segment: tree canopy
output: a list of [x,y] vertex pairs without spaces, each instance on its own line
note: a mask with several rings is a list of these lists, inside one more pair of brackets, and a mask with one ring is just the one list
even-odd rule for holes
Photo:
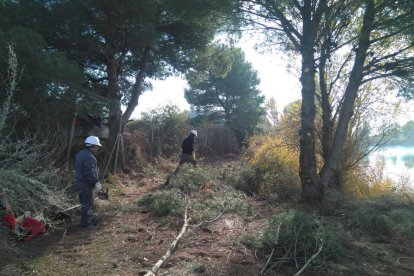
[[[227,23],[225,15],[232,10],[234,2],[230,0],[223,1],[213,0],[203,1],[183,0],[161,1],[138,1],[130,0],[114,1],[76,0],[72,1],[23,0],[19,1],[2,1],[1,31],[9,32],[19,39],[17,49],[26,45],[27,59],[20,59],[28,68],[25,77],[30,85],[42,85],[45,95],[57,94],[64,108],[74,105],[74,111],[82,101],[86,112],[108,117],[111,144],[115,142],[118,134],[123,128],[137,105],[140,95],[151,87],[149,78],[161,79],[167,76],[188,70],[191,64],[191,57],[204,48],[214,38],[217,31]],[[28,96],[36,106],[47,101]],[[122,105],[126,106],[125,112],[121,110]]]
[[[301,125],[300,136],[300,173],[302,185],[302,196],[305,201],[314,201],[323,198],[324,189],[331,183],[340,160],[350,121],[361,86],[374,81],[385,79],[392,80],[395,86],[409,82],[413,74],[413,17],[414,11],[412,1],[403,0],[399,1],[384,0],[378,1],[371,0],[359,1],[342,0],[338,1],[323,0],[319,1],[277,1],[256,0],[252,1],[243,1],[243,10],[249,25],[254,24],[263,30],[268,37],[294,56],[301,55],[300,79],[302,86]],[[319,172],[317,168],[315,129],[316,103],[320,103],[322,109],[324,160],[322,168]]]
[[252,134],[260,120],[262,120],[266,113],[265,108],[261,106],[264,102],[264,96],[261,96],[258,87],[260,81],[256,72],[250,63],[246,61],[242,49],[230,48],[223,46],[211,46],[208,52],[198,58],[197,64],[201,65],[195,70],[188,74],[189,87],[185,92],[185,96],[187,100],[197,111],[206,113],[215,120],[224,122],[233,129],[240,142],[242,141],[246,134]]

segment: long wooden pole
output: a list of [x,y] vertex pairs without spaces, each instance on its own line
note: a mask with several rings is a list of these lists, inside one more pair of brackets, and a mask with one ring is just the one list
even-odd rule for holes
[[71,149],[74,133],[75,125],[76,123],[77,113],[74,113],[73,116],[71,127],[69,139],[68,149],[67,153],[66,162],[66,168],[69,169],[69,161]]

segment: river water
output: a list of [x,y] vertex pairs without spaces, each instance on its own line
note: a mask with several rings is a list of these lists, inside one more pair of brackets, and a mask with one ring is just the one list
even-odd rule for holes
[[384,158],[385,166],[385,173],[390,179],[394,180],[397,184],[402,182],[409,183],[414,189],[414,147],[406,147],[399,146],[395,147],[388,147],[378,151],[374,153],[370,156],[371,163],[380,158]]

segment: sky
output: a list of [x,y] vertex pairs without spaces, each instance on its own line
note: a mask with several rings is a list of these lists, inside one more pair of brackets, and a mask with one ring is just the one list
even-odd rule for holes
[[[264,96],[268,99],[273,96],[275,99],[280,113],[287,104],[300,98],[300,84],[298,78],[287,71],[288,62],[282,56],[275,53],[259,53],[255,48],[255,41],[247,37],[241,40],[238,45],[244,50],[246,60],[250,62],[253,68],[258,72],[261,82],[258,87]],[[172,104],[176,105],[182,110],[187,110],[191,109],[184,97],[184,91],[187,86],[187,82],[182,78],[175,77],[171,77],[160,81],[152,81],[153,89],[145,92],[140,96],[138,105],[130,118],[138,118],[141,112],[146,112],[159,106],[164,106],[168,104]]]

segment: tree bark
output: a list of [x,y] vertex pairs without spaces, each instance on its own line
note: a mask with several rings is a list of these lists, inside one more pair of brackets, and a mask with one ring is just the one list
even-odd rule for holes
[[[111,162],[112,166],[115,159],[114,157],[109,160],[109,154],[112,150],[112,148],[117,146],[116,143],[121,141],[120,136],[117,140],[118,135],[122,135],[124,130],[125,125],[129,119],[132,113],[138,104],[139,97],[142,93],[142,84],[145,78],[150,58],[150,48],[145,46],[140,64],[131,93],[132,93],[130,101],[128,103],[125,113],[122,115],[121,103],[122,95],[121,93],[118,79],[120,72],[118,72],[119,66],[114,55],[107,64],[108,82],[108,91],[109,113],[108,125],[109,131],[109,142],[107,148],[108,153],[107,158],[107,162]],[[124,158],[121,151],[121,160]],[[122,161],[118,164],[122,165]],[[116,171],[117,167],[113,169]]]
[[[325,68],[329,53],[329,47],[327,38],[326,38],[322,45],[320,58],[319,65],[319,82],[321,97],[322,119],[322,137],[321,141],[322,151],[322,156],[325,162],[327,161],[329,154],[331,150],[332,138],[332,126],[333,128],[332,119],[332,111],[330,99],[330,95],[327,87],[326,78],[326,73]],[[327,29],[326,33],[330,32]]]
[[118,78],[118,66],[117,61],[114,54],[107,63],[108,85],[108,92],[109,116],[108,121],[109,135],[109,139],[107,147],[107,162],[110,162],[109,155],[116,143],[118,135],[120,132],[120,126],[122,115],[121,104],[121,100],[122,96],[121,93]]
[[[300,165],[299,174],[301,181],[302,191],[301,196],[303,202],[315,202],[320,201],[323,197],[323,187],[320,185],[316,168],[315,141],[315,120],[316,108],[315,97],[316,93],[315,80],[315,62],[314,51],[316,35],[319,22],[313,21],[312,14],[311,1],[306,1],[302,12],[303,20],[303,34],[301,42],[302,68],[301,74],[302,94],[301,116],[300,143]],[[316,17],[314,20],[318,20]]]
[[375,5],[374,0],[366,0],[366,5],[361,32],[358,42],[358,46],[356,52],[354,64],[350,74],[349,81],[345,91],[343,104],[340,112],[331,150],[328,160],[324,165],[321,171],[321,185],[326,188],[332,181],[335,175],[335,171],[338,165],[340,159],[350,120],[353,114],[354,107],[359,88],[362,82],[364,65],[366,58],[368,49],[370,45],[370,35],[374,26],[375,12]]
[[151,48],[148,46],[146,46],[143,51],[143,52],[139,68],[137,72],[137,74],[135,78],[135,82],[132,89],[132,93],[131,98],[124,113],[122,117],[122,130],[125,125],[129,119],[138,104],[138,102],[139,98],[142,93],[142,85],[146,76],[148,68],[148,65],[150,61],[151,57]]

